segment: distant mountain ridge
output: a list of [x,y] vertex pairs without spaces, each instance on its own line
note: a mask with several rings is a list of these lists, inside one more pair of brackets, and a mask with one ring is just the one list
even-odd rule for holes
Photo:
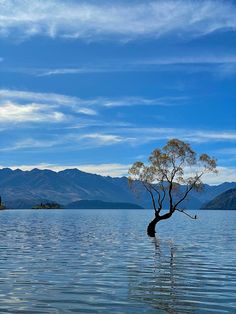
[[[129,187],[128,180],[126,177],[116,178],[109,177],[83,172],[77,169],[67,169],[62,171],[56,172],[49,170],[44,170],[34,169],[30,171],[16,170],[12,170],[8,168],[0,169],[0,194],[4,202],[8,208],[29,208],[41,202],[55,202],[64,205],[81,200],[99,200],[107,202],[113,202],[134,203],[145,208],[152,208],[149,196],[144,190],[137,196],[133,193]],[[202,193],[193,192],[189,198],[184,204],[184,207],[188,209],[199,208],[205,203],[209,201],[221,193],[231,188],[236,188],[236,182],[226,183],[216,186],[205,185]]]
[[99,200],[115,202],[122,202],[137,203],[136,196],[129,190],[127,178],[117,178],[118,181],[110,177],[105,177],[98,175],[83,172],[77,169],[68,169],[63,171],[57,172],[49,170],[44,170],[34,169],[30,171],[16,170],[12,170],[8,168],[0,169],[0,194],[5,203],[8,208],[22,208],[27,204],[27,208],[31,208],[34,203],[55,201],[63,205],[76,201],[85,199],[88,200]]
[[230,189],[222,193],[209,202],[203,205],[202,208],[205,209],[219,209],[232,210],[236,210],[236,188],[234,189]]

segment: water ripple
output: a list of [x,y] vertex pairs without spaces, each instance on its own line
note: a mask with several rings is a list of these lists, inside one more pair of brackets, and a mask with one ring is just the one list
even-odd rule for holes
[[180,215],[159,225],[157,239],[151,239],[146,236],[146,225],[152,215],[152,211],[58,211],[0,211],[0,313],[123,313],[168,313],[172,314],[211,313],[236,313],[236,252],[235,248],[236,228],[236,212],[206,211],[199,213],[200,219],[195,222],[186,219]]

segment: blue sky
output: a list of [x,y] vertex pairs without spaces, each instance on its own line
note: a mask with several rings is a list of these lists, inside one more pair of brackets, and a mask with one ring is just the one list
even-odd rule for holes
[[169,139],[175,137],[189,142],[198,153],[206,152],[218,159],[220,173],[216,176],[207,176],[206,182],[214,184],[226,181],[236,181],[236,18],[236,1],[124,1],[0,0],[0,137],[1,166],[26,169],[37,167],[57,170],[75,166],[86,171],[115,176],[126,174],[130,165],[137,160],[145,160],[153,149],[162,145]]

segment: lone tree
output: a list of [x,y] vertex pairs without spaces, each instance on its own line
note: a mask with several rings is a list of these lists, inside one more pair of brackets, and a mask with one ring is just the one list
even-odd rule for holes
[[[155,214],[154,218],[149,224],[147,228],[147,234],[152,237],[155,237],[155,228],[157,223],[162,220],[170,218],[176,210],[195,220],[197,216],[192,216],[180,208],[181,205],[192,190],[200,191],[203,185],[201,178],[205,173],[217,173],[216,166],[216,160],[210,157],[206,154],[202,154],[199,156],[193,151],[189,144],[177,139],[170,139],[163,148],[154,150],[149,157],[149,162],[146,166],[143,162],[135,162],[129,170],[129,181],[132,188],[143,186],[150,196]],[[168,203],[168,212],[163,214],[163,207],[166,202]]]

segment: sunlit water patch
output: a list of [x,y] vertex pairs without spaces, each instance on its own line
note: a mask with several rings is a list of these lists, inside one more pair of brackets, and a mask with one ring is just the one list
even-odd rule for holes
[[0,211],[0,313],[133,313],[236,313],[236,211],[199,211],[199,220],[193,221],[178,213],[169,220],[159,223],[157,238],[152,240],[146,236],[146,225],[152,216],[152,211],[132,210],[111,211],[105,210],[86,210],[22,211]]

